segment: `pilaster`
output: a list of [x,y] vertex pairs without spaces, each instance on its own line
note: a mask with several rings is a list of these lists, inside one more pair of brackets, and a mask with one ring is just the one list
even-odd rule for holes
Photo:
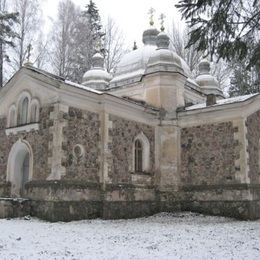
[[68,111],[69,107],[65,105],[59,103],[55,103],[57,104],[54,104],[54,110],[50,113],[50,117],[53,121],[53,125],[49,127],[49,130],[52,135],[52,140],[49,141],[48,147],[49,151],[48,164],[51,169],[51,173],[48,177],[47,179],[50,180],[60,180],[62,175],[65,175],[66,171],[65,167],[63,166],[62,165],[62,159],[65,155],[64,156],[64,152],[62,149],[62,144],[64,140],[63,132],[63,128],[67,126],[67,122],[66,121],[63,117],[63,113],[68,113]]

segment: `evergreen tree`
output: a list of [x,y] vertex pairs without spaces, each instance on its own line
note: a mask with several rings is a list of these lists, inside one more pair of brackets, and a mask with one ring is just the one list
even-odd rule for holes
[[246,66],[244,63],[236,61],[233,65],[233,75],[232,75],[230,84],[231,84],[229,91],[229,94],[231,97],[260,92],[260,71],[256,69],[256,67],[250,69],[252,70],[246,70]]
[[95,38],[99,36],[102,28],[101,22],[101,18],[100,17],[98,8],[97,8],[95,3],[91,0],[90,1],[90,3],[86,6],[87,10],[85,13],[87,17],[89,24],[90,29],[93,36],[93,38]]
[[259,0],[249,0],[245,1],[229,0],[182,0],[175,6],[182,12],[182,17],[186,19],[192,29],[191,33],[191,37],[189,41],[188,46],[196,44],[196,49],[199,51],[208,51],[211,56],[212,57],[216,55],[220,58],[230,61],[234,59],[244,62],[248,70],[254,66],[260,69],[260,41],[259,43],[260,15]]
[[5,51],[6,47],[9,46],[14,47],[14,43],[13,41],[16,36],[17,38],[17,36],[13,30],[13,25],[17,22],[18,18],[18,13],[8,12],[5,9],[5,1],[1,1],[0,4],[0,89],[3,85],[4,79],[3,71],[4,73],[4,61],[9,61],[9,57]]
[[101,20],[98,8],[97,8],[95,3],[91,0],[90,1],[86,8],[87,9],[84,13],[87,19],[88,25],[90,30],[89,41],[89,47],[87,51],[89,59],[89,61],[91,61],[93,54],[99,49],[100,52],[104,55],[105,55],[105,51],[103,45],[104,37],[105,33],[101,31],[102,27]]

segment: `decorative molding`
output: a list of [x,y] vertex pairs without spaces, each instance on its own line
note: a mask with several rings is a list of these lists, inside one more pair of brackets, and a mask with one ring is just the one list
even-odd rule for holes
[[33,124],[28,124],[14,127],[5,129],[5,133],[7,136],[11,134],[14,134],[15,135],[20,132],[24,131],[29,132],[35,130],[33,131],[38,131],[39,129],[39,123],[31,123]]

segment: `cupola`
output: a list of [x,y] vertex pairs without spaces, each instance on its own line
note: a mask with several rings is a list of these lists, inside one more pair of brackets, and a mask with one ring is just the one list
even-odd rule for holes
[[92,65],[91,69],[86,72],[83,76],[83,80],[82,85],[98,90],[102,90],[106,89],[108,84],[112,77],[111,76],[105,69],[104,66],[104,60],[103,56],[99,53],[97,53],[93,55],[92,60]]
[[210,73],[210,62],[206,59],[204,58],[200,61],[199,66],[199,74],[196,78],[195,80],[196,82],[200,87],[202,92],[207,95],[210,94],[215,94],[217,97],[222,98],[224,97],[223,93],[216,78]]

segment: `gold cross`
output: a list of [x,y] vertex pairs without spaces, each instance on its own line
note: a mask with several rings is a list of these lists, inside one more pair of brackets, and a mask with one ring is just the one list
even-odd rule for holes
[[153,20],[153,16],[154,16],[155,9],[151,7],[149,10],[148,14],[150,15],[150,25],[153,25],[154,24]]
[[161,31],[165,31],[163,30],[165,29],[163,25],[164,21],[164,20],[166,17],[162,12],[160,16],[159,15],[159,20],[161,20],[160,25],[161,23],[161,29],[160,27]]

